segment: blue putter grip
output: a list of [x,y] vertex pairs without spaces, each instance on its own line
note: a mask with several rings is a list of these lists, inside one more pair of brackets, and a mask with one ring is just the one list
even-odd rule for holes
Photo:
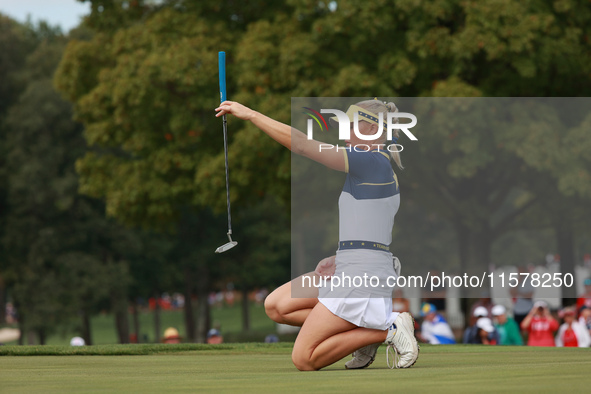
[[227,101],[226,100],[226,77],[225,56],[225,52],[221,51],[220,51],[218,55],[219,71],[219,78],[220,94],[220,98],[221,102]]

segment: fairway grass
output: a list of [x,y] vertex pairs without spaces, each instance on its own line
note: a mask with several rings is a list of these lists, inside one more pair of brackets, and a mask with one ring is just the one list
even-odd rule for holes
[[[406,370],[390,370],[386,367],[384,347],[380,348],[376,361],[366,370],[344,370],[344,364],[348,358],[317,372],[298,372],[290,361],[291,344],[274,344],[188,345],[147,345],[139,352],[141,345],[110,345],[81,348],[84,355],[72,355],[73,349],[68,347],[61,349],[68,356],[52,355],[38,356],[34,351],[15,351],[16,347],[0,347],[0,393],[36,392],[53,393],[84,392],[239,392],[274,393],[293,392],[302,393],[435,392],[439,393],[478,392],[589,392],[588,376],[591,369],[591,349],[512,347],[492,347],[473,345],[423,346],[419,360],[414,367]],[[137,346],[137,355],[92,355],[97,354],[133,354],[117,348],[132,348]],[[54,354],[58,354],[58,347],[53,347]],[[49,346],[45,354],[52,354]]]

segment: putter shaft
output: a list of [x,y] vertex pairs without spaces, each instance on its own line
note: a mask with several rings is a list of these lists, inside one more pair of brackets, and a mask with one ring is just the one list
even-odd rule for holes
[[227,134],[227,119],[226,115],[223,115],[223,131],[224,141],[225,163],[226,186],[227,196],[227,200],[228,222],[228,235],[232,235],[231,220],[231,206],[230,201],[229,178],[229,170],[228,157]]

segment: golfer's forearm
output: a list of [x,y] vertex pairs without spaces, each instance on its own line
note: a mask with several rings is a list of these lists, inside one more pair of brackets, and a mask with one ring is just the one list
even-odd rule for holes
[[264,132],[280,144],[297,153],[296,150],[304,144],[306,140],[306,135],[298,130],[288,125],[275,120],[255,111],[250,120],[253,124]]
[[253,124],[264,132],[276,141],[291,150],[291,128],[290,126],[275,120],[253,110],[253,114],[250,120]]
[[322,151],[321,143],[312,139],[308,139],[306,134],[286,124],[279,122],[264,115],[258,112],[253,111],[246,117],[242,119],[249,119],[253,124],[282,145],[286,147],[295,154],[303,156],[320,163],[332,169],[343,171],[347,170],[345,159],[342,151],[335,150],[331,151]]

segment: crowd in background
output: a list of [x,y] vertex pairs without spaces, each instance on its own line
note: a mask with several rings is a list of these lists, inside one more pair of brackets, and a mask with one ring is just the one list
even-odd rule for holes
[[[457,343],[495,345],[514,345],[576,347],[591,347],[591,277],[584,280],[584,293],[579,296],[575,305],[569,306],[553,312],[545,301],[541,300],[534,302],[532,289],[525,283],[513,291],[514,298],[510,311],[505,305],[493,303],[490,297],[484,297],[476,301],[470,308],[467,327],[461,332],[452,328],[446,319],[445,309],[436,307],[440,300],[428,300],[421,305],[420,316],[416,316],[420,324],[416,324],[416,336],[421,342],[433,344],[453,344]],[[163,309],[181,309],[184,305],[184,296],[179,293],[163,293],[160,297],[137,303],[154,309],[157,303]],[[223,291],[210,292],[208,302],[211,307],[221,308],[225,306],[231,307],[241,299],[241,294],[229,286]],[[393,294],[393,311],[408,312],[410,308],[410,302],[403,294],[402,290],[398,289]],[[261,305],[268,293],[265,288],[253,290],[248,296],[250,301]],[[223,340],[220,327],[212,327],[207,334],[207,343],[221,343]],[[182,340],[175,328],[169,328],[165,333],[163,343],[178,343]],[[11,303],[7,303],[6,316],[12,322],[17,322],[17,312]]]
[[[591,347],[591,277],[584,281],[585,291],[577,300],[576,305],[565,307],[555,313],[551,312],[547,303],[542,300],[533,303],[530,293],[523,297],[514,299],[512,315],[503,304],[493,304],[490,298],[484,297],[472,305],[469,318],[469,325],[463,332],[461,342],[465,344],[508,345],[548,346],[569,347]],[[422,323],[417,328],[417,338],[424,342],[432,344],[453,344],[459,341],[442,313],[432,303],[426,302],[422,304],[421,313]],[[408,305],[404,309],[404,303],[400,301],[400,297],[396,295],[394,305],[395,311],[408,311]],[[520,292],[529,291],[524,286]]]

